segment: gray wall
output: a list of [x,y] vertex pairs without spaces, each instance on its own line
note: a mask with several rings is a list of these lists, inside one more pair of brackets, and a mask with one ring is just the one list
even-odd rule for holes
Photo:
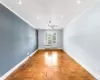
[[[44,39],[45,36],[44,35],[46,30],[39,30],[38,31],[38,48],[45,48]],[[63,30],[55,30],[57,33],[57,48],[63,48]],[[47,31],[51,31],[49,30],[47,30]]]
[[0,76],[1,76],[11,69],[12,68],[26,57],[27,57],[27,53],[30,53],[37,49],[37,30],[33,29],[33,28],[18,17],[10,11],[4,7],[4,6],[0,4]]
[[98,3],[98,4],[93,7],[93,8],[89,10],[85,13],[78,19],[72,23],[67,26],[64,30],[64,50],[68,51],[69,52],[68,54],[72,57],[86,69],[92,74],[99,80],[100,80],[100,3]]

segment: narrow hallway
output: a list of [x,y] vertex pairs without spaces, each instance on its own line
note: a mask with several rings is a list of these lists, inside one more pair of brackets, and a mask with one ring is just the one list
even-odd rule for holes
[[33,56],[28,59],[28,61],[27,61],[14,72],[8,77],[4,80],[94,80],[96,79],[83,68],[71,58],[62,50],[58,49],[60,50],[55,49],[57,50],[52,49],[54,50],[38,50]]

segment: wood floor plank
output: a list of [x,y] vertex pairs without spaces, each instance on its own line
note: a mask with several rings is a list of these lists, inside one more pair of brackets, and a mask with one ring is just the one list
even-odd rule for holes
[[28,59],[28,61],[27,61],[14,72],[4,80],[96,80],[93,76],[77,63],[62,50],[51,50],[47,49],[49,50],[40,50],[36,52],[33,56]]

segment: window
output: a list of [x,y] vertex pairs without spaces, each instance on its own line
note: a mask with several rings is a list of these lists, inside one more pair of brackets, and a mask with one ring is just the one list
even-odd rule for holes
[[53,37],[52,35],[53,39],[52,38],[53,42],[53,43],[57,43],[56,42],[57,37],[56,39],[56,33],[53,33]]
[[52,31],[46,31],[45,34],[45,45],[51,45],[56,43],[57,41],[57,36],[56,32]]

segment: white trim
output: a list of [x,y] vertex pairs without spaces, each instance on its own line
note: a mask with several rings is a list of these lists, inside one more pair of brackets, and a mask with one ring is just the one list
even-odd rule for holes
[[30,57],[34,55],[39,49],[36,50],[31,54],[28,56]]
[[37,27],[33,27],[33,25],[27,20],[26,20],[22,17],[16,12],[12,9],[6,5],[6,4],[1,1],[0,2],[0,3],[12,12],[16,15],[21,19],[31,26],[32,28],[36,28]]
[[65,50],[63,49],[66,54],[67,52],[68,56],[70,56],[72,58],[79,64],[84,68],[93,76],[97,79],[95,80],[100,80],[100,77],[99,77],[91,71],[87,69],[85,65],[81,63],[77,60],[76,59],[74,56],[71,56],[69,51],[67,50]]
[[51,49],[51,50],[54,49],[62,49],[63,51],[63,48],[41,48],[37,49],[40,50]]
[[23,60],[10,70],[1,77],[0,76],[0,80],[4,80],[5,79],[14,71],[19,67],[26,61],[30,58],[29,57],[33,56],[38,50],[39,49],[36,50],[31,54],[28,56]]

